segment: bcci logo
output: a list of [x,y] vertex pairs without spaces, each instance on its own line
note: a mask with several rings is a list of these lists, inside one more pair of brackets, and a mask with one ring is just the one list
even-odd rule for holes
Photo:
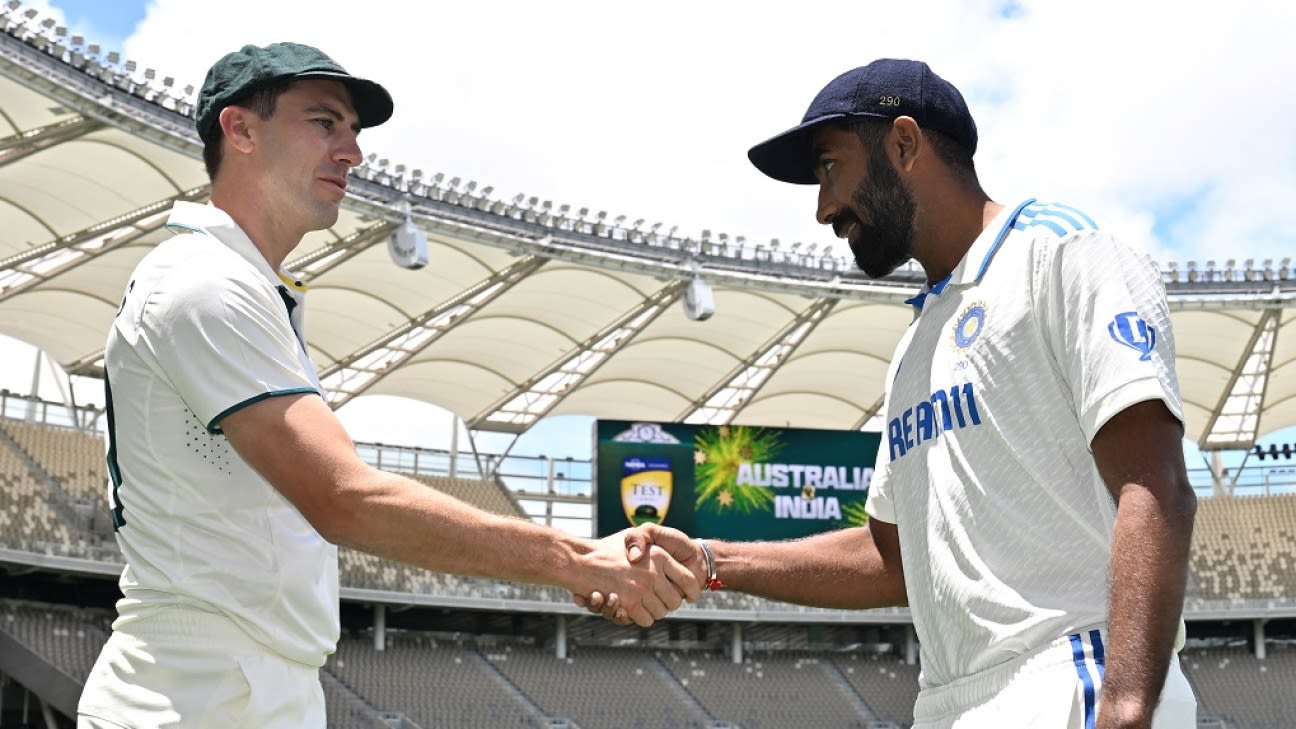
[[984,327],[986,315],[986,309],[984,304],[978,302],[968,307],[959,318],[954,329],[954,342],[959,349],[965,349],[975,341]]
[[1108,330],[1112,339],[1118,343],[1139,352],[1141,361],[1150,361],[1152,352],[1156,344],[1156,334],[1155,329],[1138,316],[1137,312],[1131,311],[1118,314],[1108,326]]
[[662,524],[670,505],[673,488],[673,475],[669,459],[657,457],[631,457],[623,459],[621,488],[622,506],[630,525],[637,526],[644,523]]

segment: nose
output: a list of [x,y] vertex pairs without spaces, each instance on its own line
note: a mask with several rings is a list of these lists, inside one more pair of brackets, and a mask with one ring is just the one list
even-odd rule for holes
[[363,159],[363,154],[358,144],[358,138],[355,132],[350,132],[334,151],[333,158],[336,163],[345,165],[349,169],[359,165]]
[[838,215],[841,210],[840,206],[829,194],[826,185],[821,184],[819,188],[817,201],[816,218],[817,222],[824,225],[830,225],[833,219]]

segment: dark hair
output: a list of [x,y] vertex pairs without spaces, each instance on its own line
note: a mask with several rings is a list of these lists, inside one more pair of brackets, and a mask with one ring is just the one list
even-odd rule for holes
[[[274,81],[256,88],[248,95],[229,104],[245,108],[255,113],[262,119],[270,119],[275,111],[278,98],[291,87],[296,79],[288,78]],[[214,127],[210,138],[205,144],[203,150],[203,159],[209,178],[214,181],[222,160],[222,151],[223,131],[218,121]]]
[[[944,162],[961,181],[979,185],[973,159],[973,153],[952,137],[940,131],[929,129],[923,129],[924,136],[930,143],[938,158]],[[892,126],[891,120],[866,118],[855,120],[852,124],[864,147],[870,151],[879,147]]]

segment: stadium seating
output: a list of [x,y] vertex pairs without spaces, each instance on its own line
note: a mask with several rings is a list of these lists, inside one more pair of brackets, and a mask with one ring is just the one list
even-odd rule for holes
[[84,681],[108,636],[114,613],[100,609],[84,609],[0,599],[0,629],[41,656],[50,664],[66,675],[79,681]]
[[917,664],[910,665],[894,655],[883,655],[864,653],[852,653],[831,657],[834,663],[879,719],[906,725],[912,721],[913,709],[918,693],[918,676],[920,668]]
[[1199,500],[1191,563],[1198,594],[1190,596],[1202,600],[1292,600],[1296,593],[1296,494],[1249,497],[1219,497]]
[[0,545],[15,549],[44,554],[75,552],[77,546],[91,541],[88,534],[75,533],[52,509],[49,502],[49,488],[34,478],[27,466],[7,443],[0,443]]
[[741,664],[735,664],[724,654],[700,652],[663,652],[660,657],[662,663],[714,718],[738,723],[745,729],[774,729],[782,727],[868,727],[865,719],[825,669],[832,665],[829,659],[821,655],[796,652],[762,652],[747,656]]
[[424,634],[405,634],[391,630],[387,637],[386,651],[378,652],[372,647],[372,638],[351,635],[342,637],[337,652],[325,666],[328,672],[380,710],[400,711],[425,728],[452,726],[467,729],[502,729],[534,726],[526,705],[507,690],[506,685],[474,649]]
[[1181,656],[1184,669],[1198,697],[1200,713],[1224,719],[1234,729],[1282,729],[1296,725],[1296,665],[1296,646],[1278,643],[1266,646],[1267,657],[1260,661],[1247,646],[1194,649],[1185,650]]
[[557,659],[552,650],[508,646],[503,649],[486,652],[486,657],[495,668],[535,702],[547,715],[569,718],[582,727],[616,729],[642,727],[660,727],[664,729],[701,729],[708,718],[653,657],[645,651],[604,648],[573,648],[566,659]]
[[0,425],[23,449],[37,460],[48,474],[58,481],[70,499],[107,509],[108,480],[105,462],[106,447],[103,437],[97,433],[66,428],[6,419]]

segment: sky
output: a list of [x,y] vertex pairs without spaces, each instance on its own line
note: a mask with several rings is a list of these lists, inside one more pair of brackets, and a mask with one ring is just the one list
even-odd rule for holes
[[[1296,74],[1290,74],[1289,31],[1296,26],[1296,5],[1273,1],[1146,3],[1106,0],[1079,3],[1003,0],[935,0],[900,3],[822,2],[678,2],[630,3],[505,0],[447,3],[228,0],[206,4],[187,0],[40,0],[26,2],[108,49],[196,87],[214,59],[244,44],[292,40],[320,46],[351,72],[375,79],[391,90],[397,105],[392,122],[361,135],[361,147],[395,163],[493,186],[504,200],[519,193],[698,234],[704,229],[759,241],[841,246],[813,217],[814,188],[777,183],[757,174],[745,158],[748,147],[797,123],[814,94],[837,74],[880,57],[920,58],[962,90],[981,130],[977,165],[988,194],[1002,203],[1029,197],[1065,202],[1085,210],[1105,228],[1148,248],[1159,261],[1278,259],[1296,252],[1296,219],[1287,212],[1296,187]],[[339,412],[357,439],[402,442],[445,439],[451,416],[430,406],[396,408],[389,399],[361,398]],[[522,452],[588,456],[588,418],[542,423],[517,445]],[[30,385],[31,366],[9,356],[6,378]]]

